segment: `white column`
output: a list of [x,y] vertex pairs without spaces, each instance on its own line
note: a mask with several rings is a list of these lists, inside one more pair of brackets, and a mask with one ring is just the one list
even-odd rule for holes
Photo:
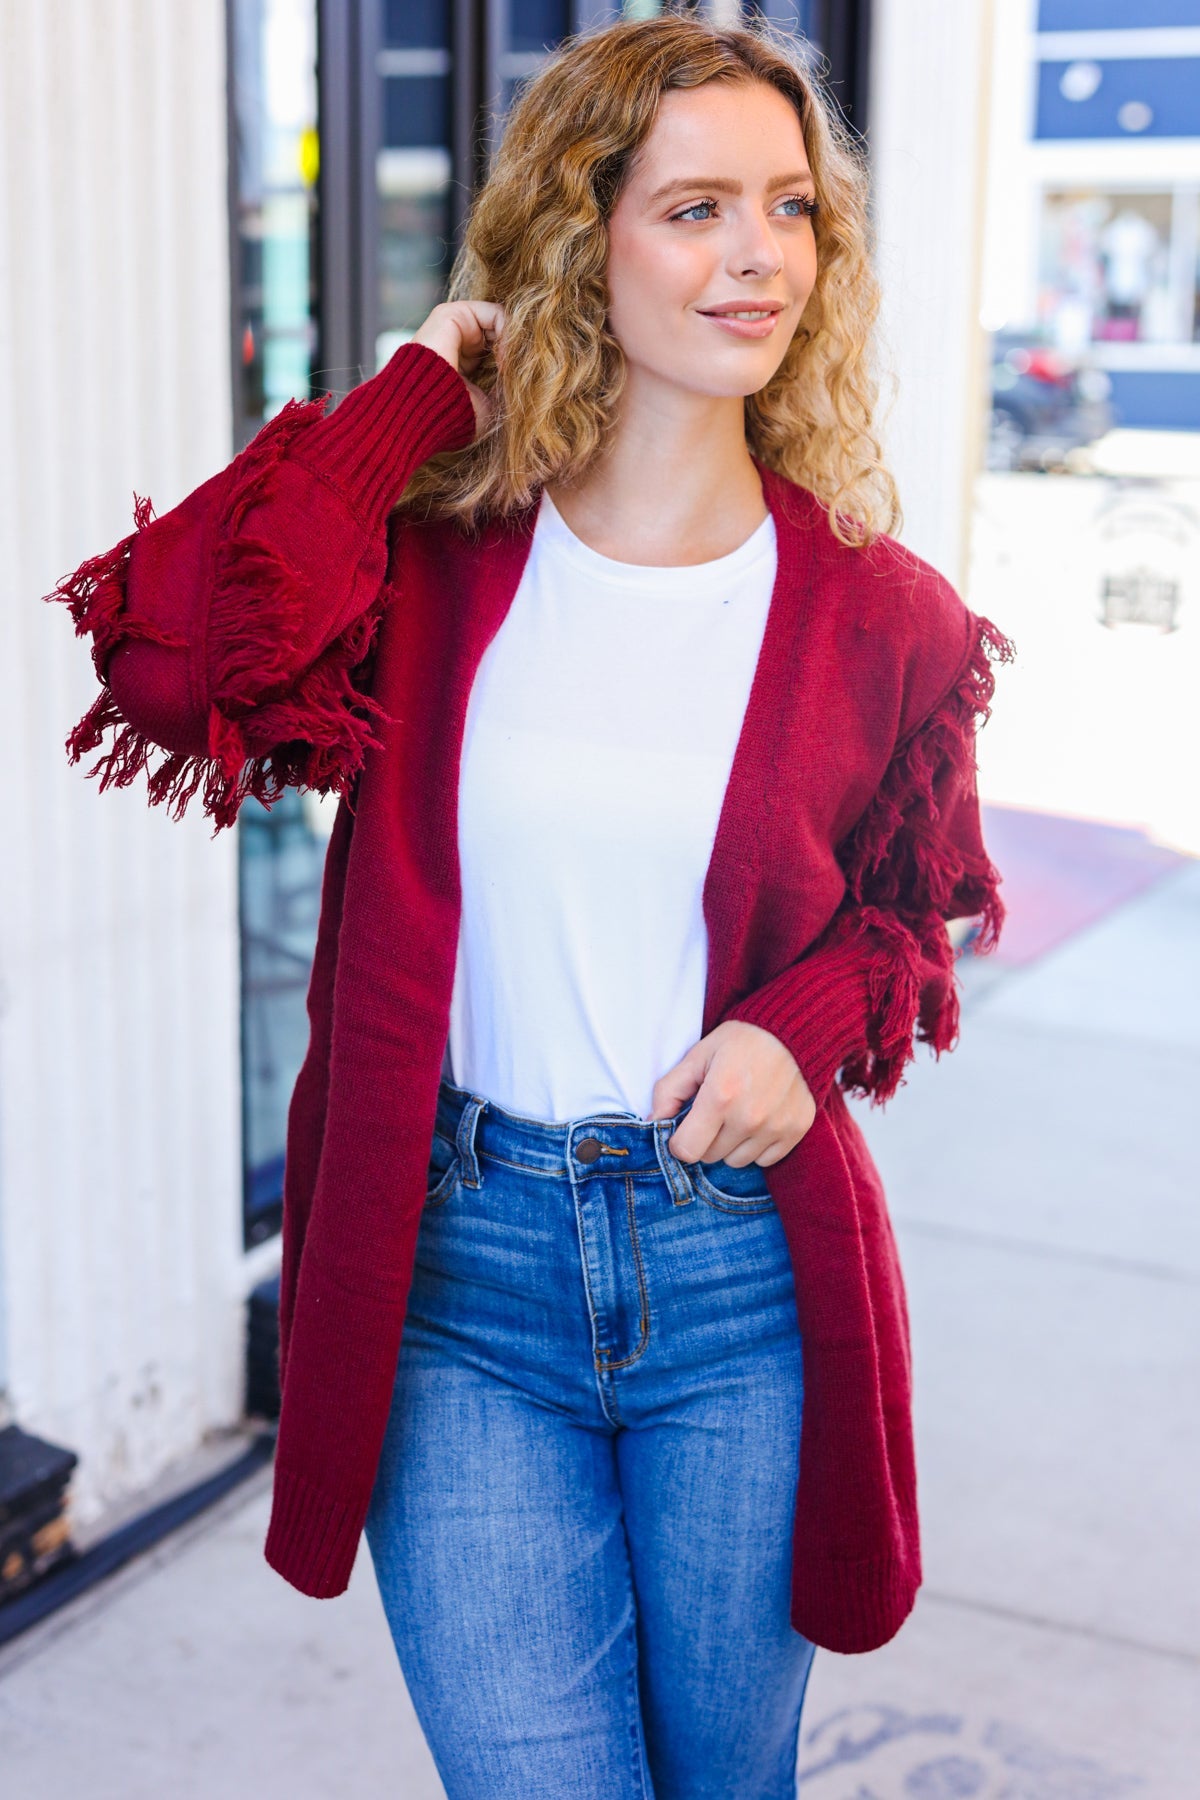
[[964,590],[971,495],[985,417],[985,342],[979,325],[988,117],[987,47],[991,34],[991,0],[877,0],[873,10],[868,138],[871,154],[877,242],[876,264],[884,292],[880,326],[884,357],[898,385],[881,393],[884,457],[898,482],[905,519],[898,536]]
[[0,417],[0,518],[6,575],[0,605],[0,765],[5,771],[0,893],[0,1316],[6,1323],[8,1390],[19,1423],[79,1453],[71,1500],[81,1523],[140,1488],[241,1410],[243,1294],[277,1257],[277,1243],[250,1259],[242,1255],[236,840],[198,816],[178,822],[146,802],[144,783],[103,793],[67,760],[62,740],[98,691],[87,639],[75,639],[67,608],[40,602],[59,578],[133,529],[133,493],[150,496],[159,515],[231,458],[224,0],[0,1],[0,229],[0,348],[6,391]]

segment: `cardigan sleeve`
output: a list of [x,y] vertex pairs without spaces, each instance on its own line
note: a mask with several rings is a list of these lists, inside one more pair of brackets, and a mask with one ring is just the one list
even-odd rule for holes
[[924,717],[896,746],[877,792],[836,853],[846,880],[844,899],[818,941],[800,958],[724,1014],[770,1030],[790,1049],[819,1107],[834,1084],[880,1103],[895,1093],[916,1041],[929,1043],[937,1054],[954,1046],[959,1028],[959,997],[948,920],[979,918],[975,949],[986,953],[997,944],[1005,915],[999,875],[984,846],[977,793],[975,732],[989,715],[994,686],[993,661],[1010,662],[1015,647],[989,620],[970,613],[967,650],[951,683]]
[[[428,346],[411,343],[396,349],[385,368],[352,390],[326,417],[326,398],[289,401],[232,462],[160,517],[135,494],[134,532],[69,574],[43,599],[67,604],[79,635],[90,634],[92,660],[103,689],[65,741],[72,764],[114,732],[113,744],[87,773],[100,776],[100,787],[129,785],[145,769],[150,803],[168,800],[177,819],[196,792],[217,830],[232,825],[247,794],[269,805],[288,784],[346,795],[386,713],[360,678],[385,604],[389,513],[416,468],[436,452],[462,448],[474,439],[477,424],[467,383],[447,360]],[[153,770],[148,759],[157,748],[168,754]]]

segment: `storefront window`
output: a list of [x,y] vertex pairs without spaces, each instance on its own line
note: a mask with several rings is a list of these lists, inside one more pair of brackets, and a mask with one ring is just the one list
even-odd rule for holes
[[[319,360],[317,30],[315,0],[230,0],[231,162],[235,448],[240,448],[293,397],[309,398]],[[290,790],[268,810],[251,799],[243,804],[238,824],[243,1100],[243,1240],[247,1247],[277,1232],[280,1220],[287,1105],[307,1044],[306,992],[315,942],[321,872],[333,805]]]
[[1045,193],[1041,217],[1039,311],[1055,342],[1070,348],[1093,342],[1136,342],[1167,343],[1190,340],[1196,328],[1196,261],[1172,256],[1172,239],[1196,241],[1197,191],[1105,191],[1097,188]]
[[379,327],[375,344],[375,368],[382,368],[400,343],[408,341],[443,294],[454,250],[450,198],[453,170],[451,142],[451,8],[438,0],[383,0],[383,43],[376,56],[376,68],[383,87],[382,139],[377,152]]
[[235,353],[239,378],[235,387],[240,447],[293,396],[307,397],[318,344],[317,243],[318,213],[317,190],[318,158],[315,0],[230,0],[230,43],[233,66],[231,152],[233,202]]
[[247,1247],[279,1229],[288,1102],[308,1043],[307,990],[316,940],[322,868],[335,809],[334,801],[289,789],[268,809],[248,801],[239,815],[240,919],[242,966],[242,1023],[245,1240]]

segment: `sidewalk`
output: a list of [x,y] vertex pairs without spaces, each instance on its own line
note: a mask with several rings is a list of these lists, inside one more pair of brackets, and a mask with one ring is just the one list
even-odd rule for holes
[[[1200,1429],[1200,1232],[1194,1111],[1200,1080],[1200,864],[1186,863],[1035,961],[1013,968],[964,958],[964,1027],[960,1047],[936,1064],[925,1050],[887,1110],[856,1109],[886,1179],[913,1313],[925,1579],[914,1613],[892,1644],[866,1658],[817,1653],[804,1712],[801,1800],[1182,1800],[1196,1792],[1200,1751]],[[435,1800],[442,1792],[396,1668],[364,1543],[347,1594],[321,1604],[299,1596],[262,1561],[271,1471],[266,1470],[194,1524],[0,1653],[0,1753],[5,1791],[51,1800]]]

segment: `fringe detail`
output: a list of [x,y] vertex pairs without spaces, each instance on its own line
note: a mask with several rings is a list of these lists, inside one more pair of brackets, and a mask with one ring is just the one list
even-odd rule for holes
[[186,640],[145,623],[133,627],[123,617],[130,550],[139,532],[147,528],[154,516],[150,497],[140,497],[134,492],[135,529],[109,550],[86,561],[59,582],[42,600],[66,604],[73,618],[76,635],[93,634],[92,655],[97,674],[101,676],[108,654],[122,636],[136,636],[179,648]]
[[[186,650],[186,639],[145,621],[133,622],[124,616],[129,561],[133,542],[153,521],[153,506],[149,497],[134,495],[135,529],[109,550],[85,561],[41,598],[46,602],[66,604],[73,620],[76,636],[92,634],[91,656],[98,677],[103,680],[108,658],[120,640],[136,638]],[[77,764],[84,754],[97,747],[109,726],[121,728],[110,752],[88,771],[89,775],[101,774],[100,790],[109,784],[127,785],[144,765],[155,744],[127,724],[106,685],[64,741],[70,764]]]
[[[268,808],[289,785],[349,797],[368,748],[384,747],[373,726],[391,715],[358,685],[384,609],[383,592],[296,678],[286,655],[309,604],[303,576],[273,545],[257,537],[239,534],[246,513],[265,496],[271,477],[298,434],[325,415],[329,397],[289,400],[234,460],[223,499],[207,614],[208,737],[207,754],[171,752],[151,771],[149,754],[162,748],[125,720],[107,685],[65,741],[71,763],[98,745],[109,726],[117,731],[111,749],[86,773],[100,777],[99,788],[128,786],[145,770],[150,804],[165,804],[177,820],[197,792],[217,831],[231,826],[248,795]],[[100,677],[116,642],[136,638],[187,649],[187,639],[124,615],[130,550],[136,531],[108,552],[83,564],[43,598],[68,604],[78,634],[93,633],[93,662]],[[139,532],[152,521],[151,502],[135,498],[135,519]]]
[[867,929],[876,939],[868,971],[870,1049],[844,1064],[838,1085],[880,1103],[895,1092],[911,1054],[913,1033],[939,1055],[957,1042],[960,1014],[954,950],[944,925],[949,917],[976,916],[981,920],[972,948],[985,954],[997,945],[1005,916],[998,871],[986,856],[974,858],[956,846],[940,825],[939,788],[943,804],[951,804],[976,777],[976,729],[989,718],[995,683],[993,662],[1010,663],[1016,648],[989,620],[976,616],[966,657],[953,681],[932,711],[896,750],[874,799],[839,851],[855,929]]
[[912,1056],[915,1023],[917,1040],[932,1045],[936,1056],[954,1047],[959,1033],[960,1005],[953,969],[954,951],[943,925],[933,914],[926,929],[918,930],[888,910],[869,906],[858,911],[855,924],[875,938],[867,973],[869,1003],[868,1048],[845,1061],[837,1082],[845,1092],[869,1097],[874,1105],[883,1103],[903,1084],[903,1070]]

